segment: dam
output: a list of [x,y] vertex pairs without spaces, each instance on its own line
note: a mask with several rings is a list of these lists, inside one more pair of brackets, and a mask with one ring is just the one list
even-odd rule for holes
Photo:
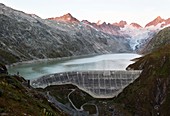
[[138,78],[142,71],[140,70],[127,70],[129,71],[124,70],[120,71],[122,70],[100,70],[98,71],[78,71],[64,72],[46,75],[39,78],[35,80],[31,81],[31,85],[35,88],[44,88],[51,85],[59,85],[72,84],[76,86],[80,89],[86,92],[95,98],[111,98],[118,95],[122,90],[136,79]]

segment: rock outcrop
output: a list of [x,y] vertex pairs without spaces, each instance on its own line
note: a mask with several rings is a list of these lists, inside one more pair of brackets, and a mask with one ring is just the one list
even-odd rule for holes
[[53,20],[66,22],[77,23],[81,22],[80,21],[74,17],[69,13],[66,14],[60,17],[50,18],[47,19],[52,20]]
[[125,27],[126,24],[127,26],[127,22],[122,20],[123,21],[121,21],[118,23],[114,23],[112,24],[120,27],[123,28]]
[[131,23],[130,25],[135,28],[139,28],[137,29],[142,28],[142,26],[136,23]]

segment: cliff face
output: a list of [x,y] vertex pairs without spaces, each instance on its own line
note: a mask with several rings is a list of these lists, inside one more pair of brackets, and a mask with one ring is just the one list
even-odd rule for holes
[[44,58],[51,58],[71,56],[77,55],[81,55],[99,53],[104,53],[125,52],[129,52],[132,50],[125,39],[118,36],[109,35],[99,31],[92,27],[84,25],[84,24],[76,22],[77,23],[71,22],[69,23],[67,22],[44,20],[35,15],[30,15],[10,8],[0,3],[0,46],[1,46],[0,51],[3,55],[1,57],[3,63],[10,63],[19,61],[35,59]]
[[117,103],[121,104],[121,108],[123,108],[127,111],[134,115],[135,114],[140,116],[147,115],[159,115],[166,116],[170,115],[170,109],[169,111],[170,105],[170,70],[169,72],[170,66],[170,48],[169,44],[161,48],[160,48],[153,52],[141,58],[139,58],[137,62],[129,66],[128,69],[132,69],[139,70],[137,69],[143,70],[143,71],[138,79],[132,84],[125,88],[123,92],[116,98],[115,99]]

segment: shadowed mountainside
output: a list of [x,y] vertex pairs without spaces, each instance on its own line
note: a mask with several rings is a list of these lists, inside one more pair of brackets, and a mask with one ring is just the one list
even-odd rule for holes
[[120,106],[118,107],[122,110],[128,111],[130,114],[142,116],[145,115],[159,115],[166,116],[170,115],[170,87],[170,70],[169,72],[170,66],[170,43],[166,45],[159,48],[155,51],[147,55],[140,58],[139,58],[137,62],[129,66],[128,69],[143,70],[139,78],[126,88],[123,91],[118,97],[114,99]]
[[66,116],[66,113],[64,113],[58,108],[52,104],[48,102],[48,101],[44,93],[38,91],[28,86],[26,80],[22,77],[15,75],[8,75],[5,66],[2,64],[0,64],[0,115],[3,116],[12,116],[17,115],[15,116],[24,115],[45,116]]

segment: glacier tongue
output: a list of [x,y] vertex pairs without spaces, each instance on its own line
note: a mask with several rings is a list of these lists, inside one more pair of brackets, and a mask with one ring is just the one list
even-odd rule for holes
[[130,36],[126,38],[129,42],[130,47],[134,50],[137,50],[140,46],[144,44],[152,38],[154,34],[158,31],[158,28],[136,28],[130,25],[125,25],[125,27],[123,28],[121,28],[121,32],[125,34],[125,35],[129,35]]

